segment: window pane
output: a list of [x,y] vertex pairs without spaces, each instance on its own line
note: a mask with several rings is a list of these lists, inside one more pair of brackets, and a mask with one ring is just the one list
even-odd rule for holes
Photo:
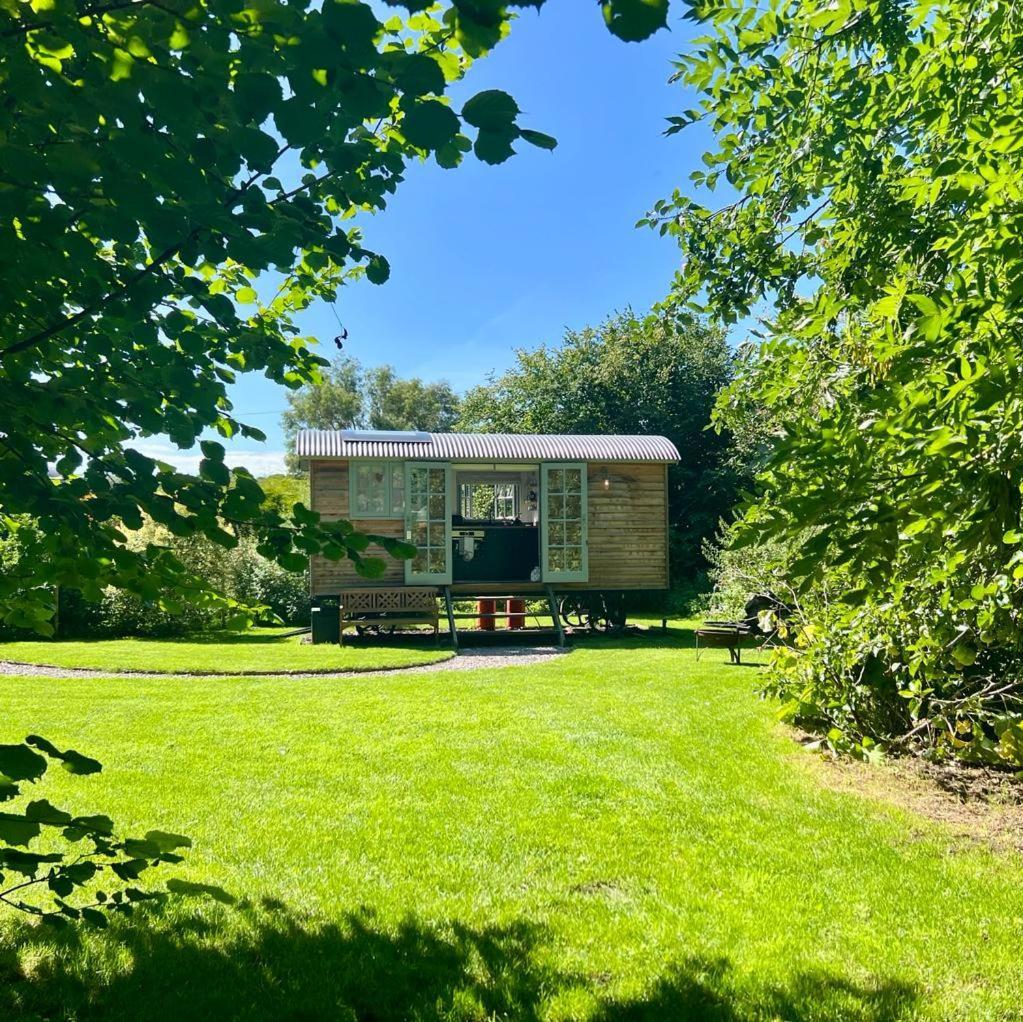
[[548,488],[550,493],[560,493],[564,492],[564,470],[558,469],[553,469],[548,472]]
[[552,495],[548,499],[548,517],[552,520],[559,520],[563,518],[565,514],[565,497]]
[[355,493],[354,510],[355,514],[365,516],[383,516],[389,513],[388,497],[388,475],[384,462],[363,462],[355,465]]
[[580,571],[582,563],[581,554],[581,547],[575,546],[570,546],[566,548],[564,553],[566,570],[571,571]]
[[432,519],[438,519],[443,520],[445,516],[445,499],[443,495],[436,496],[432,495],[429,498],[429,517]]
[[552,551],[555,547],[561,548],[564,544],[565,539],[564,524],[560,521],[548,522],[547,530],[548,546]]
[[392,463],[390,475],[390,510],[392,514],[401,514],[404,510],[404,467],[400,462]]
[[446,558],[444,549],[430,548],[428,556],[429,566],[430,573],[444,573],[446,570]]
[[427,570],[427,560],[425,551],[419,551],[412,562],[412,571],[417,574],[424,574]]
[[567,544],[572,545],[581,545],[581,524],[577,521],[569,521],[565,523],[565,539]]
[[438,547],[444,547],[446,538],[446,529],[443,523],[429,524],[429,542],[431,546]]
[[581,469],[564,469],[565,487],[566,492],[571,493],[581,493]]
[[581,497],[579,494],[571,495],[565,497],[565,518],[575,520],[581,519]]
[[564,551],[559,547],[557,548],[550,548],[548,552],[548,558],[549,566],[552,571],[564,571]]

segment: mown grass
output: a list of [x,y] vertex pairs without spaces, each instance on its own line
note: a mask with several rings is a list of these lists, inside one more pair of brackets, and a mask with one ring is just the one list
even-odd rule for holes
[[429,664],[451,657],[451,651],[429,639],[417,640],[413,644],[341,646],[330,644],[313,645],[302,642],[302,636],[283,637],[279,630],[256,629],[242,633],[217,633],[206,637],[175,640],[132,639],[0,642],[0,660],[59,667],[87,668],[101,670],[165,673],[224,674],[365,671]]
[[240,899],[233,907],[191,898],[95,931],[60,937],[0,915],[0,1018],[146,1019],[571,1020],[1006,1020],[1020,1017],[1023,989],[1018,951],[1023,934],[1019,857],[957,842],[947,830],[899,810],[819,786],[799,749],[774,725],[772,705],[754,697],[757,669],[729,667],[717,650],[696,661],[684,633],[588,643],[539,667],[345,679],[92,680],[4,678],[0,742],[33,730],[102,759],[104,773],[79,780],[56,771],[44,794],[71,809],[109,812],[129,832],[156,826],[190,834],[196,845],[176,876],[221,886]]

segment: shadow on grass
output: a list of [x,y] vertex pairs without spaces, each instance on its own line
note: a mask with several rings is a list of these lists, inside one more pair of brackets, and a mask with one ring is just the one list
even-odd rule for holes
[[684,959],[666,966],[663,976],[641,997],[618,1000],[608,994],[609,977],[564,971],[551,964],[554,940],[543,927],[523,921],[504,926],[474,928],[455,922],[430,927],[413,919],[386,929],[366,910],[337,924],[315,925],[270,902],[258,909],[244,905],[233,912],[135,916],[99,934],[20,927],[10,943],[0,944],[0,1017],[7,1019],[148,1020],[253,1019],[305,1021],[335,1019],[357,1022],[541,1020],[561,1002],[557,1017],[605,1022],[648,1022],[686,1019],[731,1022],[756,1018],[782,1018],[796,1022],[839,1018],[848,1022],[897,1022],[913,1015],[918,995],[912,986],[890,978],[863,986],[824,972],[799,974],[783,989],[738,976],[727,960]]

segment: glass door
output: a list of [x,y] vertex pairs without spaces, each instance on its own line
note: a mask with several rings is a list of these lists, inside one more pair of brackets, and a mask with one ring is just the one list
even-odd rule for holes
[[542,554],[542,576],[544,581],[588,581],[587,530],[587,481],[585,464],[543,464],[541,471],[542,515],[541,522]]
[[408,584],[450,584],[452,580],[451,529],[452,505],[452,470],[450,465],[434,463],[405,463],[405,520],[407,541],[416,547],[416,555],[405,563],[405,577]]

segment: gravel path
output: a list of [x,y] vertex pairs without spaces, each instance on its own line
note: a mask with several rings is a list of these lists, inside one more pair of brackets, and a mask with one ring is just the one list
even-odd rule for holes
[[228,677],[348,678],[366,675],[400,675],[426,673],[438,671],[467,670],[536,664],[543,663],[568,651],[548,647],[494,647],[475,649],[439,662],[402,668],[354,671],[292,673],[277,671],[216,675],[204,674],[131,672],[47,666],[0,660],[0,676],[11,675],[42,677],[126,678],[170,678],[223,676]]

